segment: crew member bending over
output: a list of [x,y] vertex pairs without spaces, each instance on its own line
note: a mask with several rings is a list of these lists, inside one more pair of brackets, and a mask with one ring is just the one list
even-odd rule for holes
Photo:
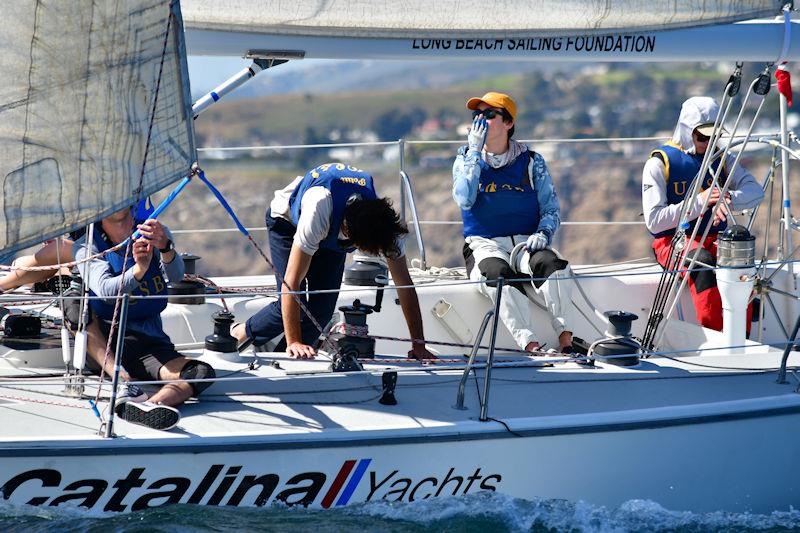
[[[413,285],[406,263],[401,237],[409,232],[387,198],[377,198],[371,175],[352,166],[339,163],[330,163],[318,166],[275,193],[266,215],[272,261],[284,283],[282,290],[338,290],[341,285],[347,252],[359,249],[372,255],[385,255],[395,286]],[[240,342],[250,338],[257,344],[264,344],[285,332],[286,353],[295,358],[313,358],[317,352],[313,346],[321,333],[300,308],[293,294],[283,293],[279,300],[261,310],[244,324],[238,324],[231,331]],[[413,286],[396,290],[413,341],[408,356],[419,359],[435,358],[426,348],[418,300]],[[300,297],[319,324],[324,327],[332,317],[338,296],[337,291]]]

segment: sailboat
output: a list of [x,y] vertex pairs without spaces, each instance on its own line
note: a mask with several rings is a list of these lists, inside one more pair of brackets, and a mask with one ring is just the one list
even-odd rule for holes
[[[231,320],[224,309],[243,321],[275,298],[254,289],[275,284],[274,276],[213,280],[215,289],[176,294],[162,316],[166,332],[185,355],[211,363],[218,375],[199,401],[183,405],[180,425],[172,431],[159,431],[113,419],[116,385],[79,372],[78,346],[62,334],[58,299],[23,292],[2,295],[17,330],[6,321],[0,352],[0,493],[7,502],[44,507],[76,506],[89,512],[128,512],[169,504],[261,506],[277,503],[327,508],[380,500],[405,502],[494,491],[515,497],[570,499],[614,506],[631,499],[650,499],[672,510],[769,512],[797,505],[800,411],[794,342],[800,319],[791,253],[765,264],[731,262],[732,284],[745,283],[745,303],[756,278],[791,295],[758,325],[768,343],[745,339],[742,307],[729,313],[722,333],[705,329],[678,314],[692,305],[678,278],[648,345],[642,343],[664,274],[655,263],[578,266],[576,335],[588,340],[587,354],[533,357],[505,348],[514,344],[492,305],[462,276],[438,276],[421,261],[426,276],[438,279],[417,287],[429,342],[441,341],[440,360],[430,365],[404,357],[407,340],[394,286],[371,283],[382,267],[366,259],[346,277],[339,299],[347,319],[367,327],[375,352],[323,353],[314,360],[295,360],[280,352],[219,348]],[[295,1],[291,3],[224,1],[111,0],[50,5],[32,1],[6,6],[2,25],[4,89],[0,94],[0,163],[3,187],[0,247],[4,256],[95,221],[177,181],[198,180],[192,118],[262,70],[305,57],[429,57],[572,61],[667,61],[698,52],[710,60],[791,61],[799,54],[797,25],[779,1],[706,2],[701,9],[688,2],[667,2],[636,11],[637,2],[616,2],[603,10],[591,3],[497,2],[465,9],[462,2],[446,2],[434,13],[423,2],[406,2],[401,12],[392,5]],[[186,65],[186,52],[248,56],[255,63],[200,101],[191,103]],[[783,194],[788,198],[789,157],[798,157],[790,142],[782,96],[782,132],[765,140],[783,154]],[[411,180],[401,167],[403,203],[418,231]],[[783,214],[785,249],[791,250],[792,225],[788,205]],[[719,48],[694,46],[699,36],[713,35]],[[532,301],[531,313],[545,325],[545,312]],[[555,332],[542,330],[543,339],[553,344]],[[490,26],[472,31],[476,17]]]

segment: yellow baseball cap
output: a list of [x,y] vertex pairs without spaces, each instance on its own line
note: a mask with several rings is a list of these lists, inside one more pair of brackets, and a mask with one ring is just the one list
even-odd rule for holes
[[506,94],[495,92],[488,92],[479,98],[477,97],[470,98],[466,103],[466,107],[471,110],[476,110],[481,102],[482,102],[492,107],[505,109],[511,116],[512,120],[516,120],[516,105],[513,99]]

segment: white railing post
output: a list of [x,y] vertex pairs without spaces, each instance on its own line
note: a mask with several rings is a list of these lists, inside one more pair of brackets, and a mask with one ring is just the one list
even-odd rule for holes
[[405,186],[403,176],[404,171],[405,173],[405,140],[402,138],[398,139],[399,161],[399,170],[400,202],[399,209],[402,222],[406,223],[406,209]]

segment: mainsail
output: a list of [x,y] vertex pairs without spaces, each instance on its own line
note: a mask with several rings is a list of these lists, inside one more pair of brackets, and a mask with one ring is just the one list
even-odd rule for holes
[[[33,0],[17,0],[3,4],[3,19],[0,23],[0,72],[4,73],[0,93],[0,174],[3,196],[0,206],[0,254],[5,255],[83,225],[132,203],[137,196],[149,194],[188,174],[195,158],[190,97],[181,15],[178,3],[167,0],[92,0],[44,2]],[[146,165],[142,173],[149,136]]]
[[800,24],[780,16],[785,0],[708,0],[704,1],[582,0],[567,2],[560,0],[404,0],[398,3],[360,0],[183,0],[187,46],[191,54],[287,58],[354,59],[501,59],[529,61],[617,62],[706,60],[769,61],[796,59],[800,45]]
[[779,14],[786,0],[709,0],[702,2],[686,0],[655,1],[645,0],[576,0],[567,2],[562,0],[407,0],[400,2],[380,2],[366,0],[184,0],[183,7],[187,28],[231,32],[241,31],[269,33],[273,35],[294,35],[328,37],[432,38],[469,37],[527,37],[569,33],[604,33],[621,30],[639,32],[722,24]]

